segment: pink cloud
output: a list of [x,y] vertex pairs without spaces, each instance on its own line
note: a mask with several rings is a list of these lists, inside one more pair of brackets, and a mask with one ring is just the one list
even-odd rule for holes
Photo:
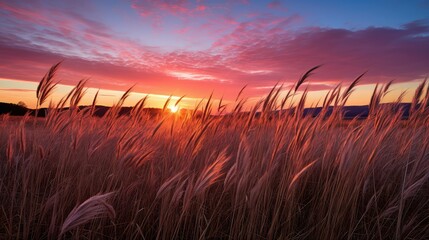
[[[255,33],[253,45],[246,45],[251,39],[232,38],[219,48],[199,52],[175,51],[165,54],[155,51],[147,53],[153,67],[144,67],[146,64],[139,64],[139,59],[130,58],[127,51],[115,62],[109,61],[109,56],[105,56],[106,61],[85,60],[75,57],[63,56],[25,46],[25,42],[5,39],[0,40],[0,53],[11,58],[1,60],[2,77],[7,77],[37,81],[52,63],[65,59],[64,69],[69,75],[66,81],[76,81],[84,76],[92,76],[94,87],[101,87],[113,89],[121,89],[136,83],[141,86],[140,90],[163,94],[174,92],[178,94],[192,94],[199,97],[205,96],[212,90],[217,90],[232,98],[245,83],[255,87],[272,85],[280,81],[290,83],[296,80],[304,71],[317,64],[325,64],[311,79],[311,90],[329,89],[334,83],[351,81],[362,72],[368,70],[364,83],[389,81],[395,79],[399,82],[407,82],[423,76],[429,72],[429,59],[425,53],[429,51],[427,44],[429,40],[426,34],[429,30],[427,26],[418,22],[406,25],[403,29],[372,28],[356,31],[340,29],[320,29],[316,28],[296,34],[292,37],[284,37],[280,32],[262,39]],[[9,42],[20,43],[16,47],[7,46]],[[131,62],[124,65],[126,59]],[[262,91],[254,91],[255,95]]]
[[193,22],[204,22],[212,20],[228,19],[230,23],[234,24],[237,22],[231,17],[229,15],[234,7],[250,4],[247,0],[240,1],[234,0],[221,1],[207,2],[199,0],[159,0],[161,1],[153,0],[132,0],[131,7],[141,16],[153,23],[154,28],[160,29],[166,17],[173,17],[182,22],[187,23],[191,20]]
[[[299,16],[281,17],[262,15],[245,22],[226,17],[220,17],[214,22],[207,21],[204,26],[217,39],[211,48],[199,51],[173,50],[168,52],[116,35],[110,31],[109,27],[76,14],[68,12],[53,12],[48,16],[36,11],[0,3],[0,8],[14,21],[14,25],[6,25],[3,30],[7,33],[0,36],[0,55],[9,57],[0,59],[0,78],[10,78],[34,81],[38,81],[52,64],[65,59],[62,71],[63,83],[74,84],[83,77],[91,77],[90,86],[100,88],[123,90],[137,82],[136,90],[158,94],[167,94],[186,95],[193,97],[207,97],[213,89],[219,94],[231,99],[235,96],[241,87],[248,83],[254,90],[249,90],[250,94],[257,95],[263,93],[265,87],[280,82],[292,83],[304,72],[315,65],[324,64],[311,79],[311,90],[326,89],[341,81],[347,83],[368,69],[368,73],[363,80],[367,83],[389,81],[395,78],[397,82],[407,82],[429,74],[429,24],[424,22],[413,22],[396,29],[392,28],[375,27],[359,30],[311,28],[293,32],[289,26],[301,20]],[[153,11],[159,8],[169,12],[182,13],[196,10],[186,1],[144,1],[150,7],[143,11]],[[182,34],[195,31],[191,26],[182,28]]]
[[132,0],[132,8],[133,8],[139,11],[140,15],[145,16],[150,16],[155,14],[161,11],[166,11],[173,14],[181,14],[190,12],[195,9],[189,5],[191,4],[186,0]]
[[205,5],[198,5],[196,9],[199,11],[205,11],[208,7]]
[[[124,59],[130,64],[130,60],[134,65],[149,65],[157,61],[152,51],[153,47],[146,47],[124,38],[118,38],[109,28],[102,24],[88,19],[75,13],[51,10],[49,15],[41,21],[38,14],[31,14],[22,19],[20,15],[13,15],[16,22],[10,26],[6,26],[5,32],[9,32],[8,37],[11,43],[19,44],[18,40],[25,41],[26,47],[41,49],[67,57],[72,57],[83,58],[88,60],[107,61],[119,63],[124,63]],[[6,10],[6,14],[10,14],[10,12],[24,12],[31,11],[23,7],[10,7],[3,4],[2,9]],[[142,61],[143,57],[146,61]],[[25,35],[25,38],[20,37]]]
[[0,9],[6,11],[15,18],[23,20],[41,24],[45,24],[48,22],[47,18],[44,14],[40,12],[32,11],[29,9],[17,7],[3,2],[0,2]]
[[279,32],[269,35],[270,29],[261,32],[253,31],[249,34],[246,27],[239,28],[215,47],[220,47],[229,53],[234,62],[231,66],[238,68],[242,66],[250,66],[257,69],[268,67],[275,72],[283,72],[285,80],[292,80],[297,78],[302,70],[318,64],[326,63],[317,76],[320,80],[336,78],[340,81],[350,81],[361,72],[369,70],[367,81],[385,81],[393,79],[400,81],[405,81],[421,77],[429,72],[429,56],[424,52],[429,52],[429,45],[424,44],[429,41],[427,24],[416,22],[404,26],[402,29],[380,28],[372,28],[356,31],[341,29],[325,29],[315,28],[299,33]]
[[280,8],[282,5],[280,1],[274,0],[276,1],[273,1],[267,4],[268,9],[269,8],[272,8],[277,9],[275,8]]

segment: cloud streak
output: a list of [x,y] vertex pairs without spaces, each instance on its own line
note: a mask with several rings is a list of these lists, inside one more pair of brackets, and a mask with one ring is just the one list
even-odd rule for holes
[[[0,3],[0,17],[5,20],[0,26],[0,30],[5,33],[0,36],[0,55],[9,57],[0,59],[0,77],[33,81],[38,81],[53,63],[64,60],[64,67],[60,74],[63,84],[74,84],[83,77],[90,77],[90,87],[123,90],[136,83],[136,90],[158,94],[172,94],[205,97],[213,90],[231,100],[243,85],[250,84],[249,94],[255,96],[263,93],[267,87],[278,82],[289,84],[297,80],[302,73],[316,65],[325,64],[311,79],[313,90],[321,90],[329,88],[339,82],[349,83],[364,71],[369,71],[362,83],[386,82],[394,79],[398,82],[408,82],[426,76],[429,72],[429,23],[425,21],[414,21],[397,28],[385,27],[371,27],[355,30],[340,28],[309,27],[296,29],[292,26],[304,20],[298,15],[279,16],[268,13],[261,13],[247,19],[229,18],[226,13],[218,18],[222,26],[213,25],[212,18],[207,18],[200,26],[190,25],[180,33],[192,38],[194,31],[203,25],[208,32],[215,32],[210,46],[202,50],[191,50],[175,49],[167,51],[161,48],[147,45],[112,31],[109,26],[72,12],[62,9],[51,10],[49,15],[43,14],[42,9],[32,8],[12,4]],[[211,9],[222,6],[182,0],[175,1],[133,1],[132,6],[144,17],[163,14],[210,16]],[[274,1],[266,8],[274,8],[280,6],[278,1]]]
[[5,91],[20,92],[34,92],[37,90],[31,89],[18,89],[4,88],[0,88],[0,91]]

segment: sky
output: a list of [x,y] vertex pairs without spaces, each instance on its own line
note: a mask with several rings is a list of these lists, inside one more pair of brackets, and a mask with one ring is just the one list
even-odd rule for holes
[[207,98],[213,92],[215,97],[233,101],[242,87],[246,85],[245,96],[251,99],[258,99],[268,92],[272,86],[278,83],[290,86],[307,70],[317,65],[323,64],[309,80],[308,87],[312,93],[310,101],[316,101],[328,90],[340,83],[347,85],[362,73],[367,71],[356,94],[350,100],[349,105],[362,105],[367,103],[375,83],[385,83],[394,79],[394,90],[390,95],[391,100],[403,91],[411,92],[429,73],[429,0],[423,0],[302,1],[278,0],[271,1],[239,0],[212,1],[208,0],[96,0],[50,1],[44,0],[8,1],[0,0],[0,101],[16,103],[23,100],[29,107],[34,107],[37,84],[52,64],[63,61],[57,77],[61,84],[53,96],[54,101],[71,89],[79,80],[89,78],[87,96],[82,103],[90,103],[97,89],[101,89],[100,105],[111,105],[118,99],[122,92],[133,86],[134,93],[127,103],[131,104],[149,93],[152,107],[160,107],[170,94],[175,99],[185,95],[183,103],[189,107],[200,98]]

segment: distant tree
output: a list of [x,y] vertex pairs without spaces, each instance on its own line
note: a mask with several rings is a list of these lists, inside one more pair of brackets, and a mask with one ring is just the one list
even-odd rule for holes
[[22,107],[27,108],[27,104],[26,106],[25,102],[21,101],[20,100],[17,104],[17,105]]

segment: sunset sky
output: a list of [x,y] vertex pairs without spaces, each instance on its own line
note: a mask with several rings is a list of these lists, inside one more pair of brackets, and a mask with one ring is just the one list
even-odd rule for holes
[[349,104],[356,105],[366,104],[374,83],[384,83],[394,79],[396,84],[390,98],[402,91],[411,90],[429,74],[429,0],[296,1],[279,1],[232,0],[220,1],[196,0],[166,0],[158,1],[136,0],[96,0],[50,1],[43,0],[11,1],[0,1],[0,102],[17,102],[22,100],[32,108],[35,103],[35,90],[37,83],[52,64],[64,60],[57,79],[61,82],[53,99],[65,94],[81,79],[89,77],[87,97],[83,103],[89,102],[97,88],[102,90],[99,104],[110,105],[117,101],[121,93],[133,85],[135,93],[130,100],[129,105],[146,94],[151,94],[151,105],[158,108],[169,95],[179,97],[186,94],[184,103],[191,107],[195,99],[207,97],[213,92],[215,97],[233,100],[242,87],[247,84],[244,96],[254,98],[263,97],[276,82],[291,85],[307,70],[316,65],[324,64],[310,79],[310,90],[314,91],[311,100],[316,101],[325,91],[342,82],[346,85],[363,72],[368,72]]

